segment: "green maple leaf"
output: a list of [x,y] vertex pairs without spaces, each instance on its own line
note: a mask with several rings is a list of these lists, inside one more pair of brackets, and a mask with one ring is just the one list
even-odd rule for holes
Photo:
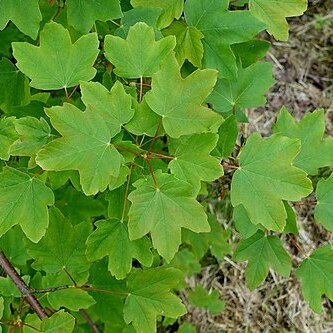
[[286,17],[290,17],[302,15],[307,8],[308,0],[276,0],[267,2],[266,0],[249,0],[249,7],[251,14],[256,17],[267,25],[267,31],[275,37],[276,39],[285,41],[288,40],[289,35],[288,31],[289,29]]
[[183,79],[180,73],[180,68],[176,58],[173,56],[167,59],[163,64],[160,71],[153,75],[152,88],[146,95],[146,101],[153,111],[162,117],[162,123],[165,130],[168,135],[174,138],[178,138],[182,135],[207,132],[220,121],[220,116],[202,105],[207,96],[210,94],[216,82],[217,76],[217,72],[211,69],[197,70]]
[[291,260],[288,254],[284,249],[279,238],[276,236],[265,236],[263,231],[260,230],[249,238],[240,241],[233,256],[236,261],[242,261],[247,260],[248,264],[245,272],[245,276],[248,287],[252,290],[254,289],[262,283],[268,274],[270,266],[272,268],[284,277],[288,277],[291,269]]
[[20,31],[34,39],[36,39],[38,34],[40,23],[42,20],[42,15],[40,11],[39,6],[38,0],[9,0],[0,0],[0,30],[3,30],[5,28],[9,21],[12,21],[17,27]]
[[322,179],[318,182],[316,190],[317,205],[316,205],[314,214],[316,222],[321,224],[329,231],[333,232],[333,174],[327,179]]
[[314,251],[311,256],[304,260],[296,271],[296,275],[302,282],[302,290],[304,298],[309,302],[310,306],[315,312],[320,313],[322,309],[321,306],[321,296],[325,294],[332,302],[333,300],[333,251],[330,245],[324,245]]
[[192,26],[188,26],[184,21],[174,21],[167,29],[163,30],[163,34],[166,36],[172,35],[176,36],[176,41],[177,43],[175,49],[176,57],[178,61],[181,67],[187,58],[193,65],[199,68],[201,67],[201,61],[204,52],[202,42],[201,40],[204,36],[198,29]]
[[97,221],[95,224],[97,228],[87,239],[87,257],[91,262],[102,258],[105,256],[109,256],[109,271],[118,279],[124,279],[132,268],[132,258],[136,258],[141,264],[147,267],[151,266],[153,259],[152,254],[150,250],[151,244],[147,236],[132,242],[129,237],[126,223],[114,220],[105,220]]
[[131,4],[134,8],[138,7],[149,8],[159,8],[164,9],[158,21],[158,28],[161,29],[166,27],[170,25],[174,18],[179,19],[183,11],[184,4],[183,0],[131,0]]
[[[22,240],[25,239],[22,229],[18,226],[16,226],[8,231],[7,233],[0,238],[0,248],[5,254],[8,259],[14,266],[25,267],[28,260],[32,258],[27,254],[27,250],[25,244]],[[15,246],[12,245],[15,244]]]
[[111,136],[112,138],[121,131],[121,126],[129,121],[134,116],[134,111],[131,106],[132,102],[131,96],[126,93],[122,84],[117,80],[109,92],[102,84],[95,82],[81,82],[80,86],[82,95],[82,100],[87,107],[93,111],[100,114],[106,122],[110,130]]
[[57,332],[66,333],[70,333],[74,330],[75,322],[75,318],[71,315],[63,310],[60,310],[52,315],[52,316],[43,320],[41,324],[40,331],[44,333],[52,333]]
[[6,58],[0,59],[0,110],[7,114],[12,114],[15,107],[23,106],[29,103],[30,99],[30,90],[28,80],[22,73],[18,71],[14,65]]
[[124,307],[124,319],[127,324],[132,323],[137,332],[156,333],[156,317],[159,315],[176,318],[186,313],[186,310],[180,299],[170,292],[170,290],[177,287],[182,278],[182,274],[179,270],[172,268],[164,268],[159,267],[142,271],[140,270],[133,273],[127,278],[127,285],[129,290],[129,294],[126,299]]
[[232,116],[227,117],[221,125],[218,130],[218,135],[219,139],[218,140],[215,148],[211,154],[220,158],[225,158],[229,157],[232,153],[235,147],[236,142],[238,135],[238,128],[236,119],[234,115],[230,115]]
[[267,41],[263,40],[258,40],[254,39],[249,41],[241,43],[236,44],[232,44],[231,47],[233,51],[239,58],[241,62],[243,68],[249,67],[251,65],[255,63],[264,57],[268,51],[271,44]]
[[67,14],[68,24],[74,27],[75,29],[83,34],[85,34],[89,32],[93,26],[96,20],[102,21],[104,22],[108,20],[117,19],[122,17],[122,13],[119,0],[69,0],[67,3]]
[[160,171],[155,173],[155,178],[159,188],[157,188],[152,180],[140,179],[133,184],[137,188],[127,198],[133,203],[128,213],[129,219],[128,226],[130,239],[132,240],[140,238],[150,232],[154,248],[168,261],[172,259],[176,252],[181,242],[181,227],[186,228],[196,232],[205,232],[210,230],[207,218],[201,205],[195,199],[192,195],[192,188],[187,182],[176,179],[173,175],[167,174],[162,174]]
[[211,229],[211,231],[207,233],[195,233],[189,230],[185,229],[182,230],[182,241],[190,245],[192,251],[198,259],[201,259],[208,250],[210,250],[211,254],[220,260],[223,260],[225,254],[230,252],[230,246],[227,241],[230,237],[230,231],[224,230],[221,226],[217,221],[216,218],[209,214],[208,219]]
[[[126,124],[125,128],[132,133],[136,135],[146,135],[151,137],[155,137],[154,136],[159,127],[160,121],[160,116],[153,111],[151,109],[148,105],[146,101],[145,95],[140,103],[133,99],[133,107],[135,111],[133,118]],[[161,134],[162,128],[158,134]]]
[[247,212],[243,206],[244,205],[239,205],[233,208],[233,220],[236,228],[242,237],[244,239],[248,238],[255,234],[258,230],[259,229],[264,230],[264,226],[263,228],[260,224],[253,224],[249,218]]
[[67,218],[74,224],[83,221],[91,221],[92,217],[97,217],[106,214],[106,202],[100,198],[95,198],[92,196],[87,197],[81,192],[77,190],[71,186],[69,186],[60,189],[55,192],[56,200],[56,205]]
[[52,190],[41,181],[35,177],[31,177],[26,173],[20,171],[9,167],[4,167],[0,177],[0,204],[1,208],[0,215],[0,236],[6,233],[14,225],[19,224],[27,237],[32,241],[37,243],[44,235],[49,222],[49,216],[47,206],[54,205],[54,196]]
[[266,139],[262,139],[257,132],[249,137],[245,146],[240,154],[239,162],[240,166],[233,176],[231,188],[231,200],[234,207],[241,204],[243,205],[251,222],[255,224],[260,223],[268,229],[278,231],[282,231],[286,224],[287,214],[282,200],[298,201],[312,192],[312,186],[304,171],[293,166],[293,162],[300,149],[300,142],[296,139],[292,139],[276,134]]
[[211,95],[206,100],[211,103],[216,111],[224,113],[234,113],[239,112],[239,109],[257,107],[263,105],[266,101],[265,94],[274,82],[272,75],[272,64],[267,62],[265,63],[256,63],[244,69],[241,67],[238,68],[238,76],[237,80],[223,79],[218,80],[216,85]]
[[93,66],[99,52],[97,34],[93,33],[82,36],[73,44],[72,44],[69,32],[61,25],[54,22],[46,24],[40,35],[40,46],[38,47],[28,43],[16,42],[12,43],[14,56],[17,61],[17,67],[32,80],[30,84],[33,88],[44,90],[54,90],[72,87],[78,84],[80,80],[87,81],[95,77],[96,71]]
[[197,307],[204,308],[206,308],[210,313],[215,314],[221,313],[224,310],[225,306],[225,302],[220,300],[219,299],[219,292],[216,290],[211,291],[213,292],[209,292],[201,285],[197,285],[199,286],[196,286],[195,290],[191,291],[188,296],[188,301],[193,305]]
[[24,118],[17,119],[14,124],[19,137],[10,147],[10,154],[14,156],[33,156],[48,142],[51,135],[51,131],[47,121],[43,118],[38,119],[33,117],[22,117]]
[[319,109],[311,113],[307,113],[298,124],[290,114],[287,109],[283,107],[281,110],[274,128],[275,132],[279,132],[283,135],[292,138],[298,138],[301,142],[301,149],[299,153],[295,158],[294,165],[304,170],[309,174],[313,175],[317,174],[319,168],[332,165],[333,163],[333,138],[324,138],[325,128],[324,110]]
[[[88,292],[82,289],[76,288],[68,288],[61,290],[57,290],[47,294],[46,296],[49,303],[53,309],[58,310],[64,307],[73,311],[78,311],[81,309],[86,309],[90,307],[96,303],[92,296],[90,296]],[[74,282],[63,271],[58,273],[49,273],[42,277],[41,288],[52,288],[55,286],[65,286],[63,285],[72,286]],[[88,272],[81,274],[74,274],[73,278],[78,285],[82,285],[86,283],[88,278]]]
[[144,7],[140,6],[124,12],[124,16],[121,21],[121,26],[116,30],[114,34],[125,39],[131,26],[133,26],[139,22],[144,22],[149,26],[154,28],[156,38],[163,37],[160,31],[157,27],[157,23],[158,19],[162,12],[162,9],[157,7]]
[[123,39],[117,36],[107,35],[104,42],[105,56],[115,67],[114,71],[117,75],[128,78],[151,77],[159,68],[160,64],[171,52],[176,45],[175,37],[171,36],[155,41],[154,29],[143,22],[139,22],[130,28],[126,39]]
[[178,139],[171,139],[169,145],[169,153],[175,157],[169,164],[169,168],[174,175],[179,179],[186,181],[192,185],[196,193],[200,190],[200,182],[203,181],[211,182],[223,175],[223,171],[220,162],[217,158],[211,156],[210,153],[216,145],[218,137],[215,133],[204,133],[202,134],[196,134],[189,136],[183,136]]
[[192,252],[187,249],[183,249],[183,250],[178,251],[175,256],[172,260],[167,266],[168,267],[172,267],[180,270],[183,274],[184,280],[185,278],[186,277],[190,277],[193,275],[201,272],[201,266],[199,262],[199,259],[195,256],[193,252]]
[[177,333],[197,333],[197,331],[194,325],[191,324],[187,322],[185,322],[180,325],[178,330]]
[[[89,310],[104,322],[111,322],[122,327],[126,325],[123,319],[123,310],[125,298],[127,294],[126,284],[125,280],[118,280],[110,274],[107,268],[107,260],[101,260],[92,264],[89,273],[89,285],[94,289],[105,290],[110,292],[103,292],[91,290],[88,294],[92,295],[96,302]],[[118,332],[116,329],[112,332]]]
[[18,134],[15,129],[14,122],[15,124],[15,117],[10,117],[6,118],[1,118],[0,121],[0,143],[1,141],[0,150],[0,159],[8,161],[7,160],[9,159],[10,155],[9,151],[11,146],[16,140],[18,138]]
[[31,265],[37,270],[42,270],[49,273],[54,273],[66,270],[69,272],[78,273],[87,271],[90,265],[86,258],[85,251],[86,249],[85,242],[91,229],[90,225],[84,222],[78,224],[73,227],[71,223],[66,219],[56,207],[50,209],[50,223],[45,236],[43,238],[38,244],[31,243],[27,244],[28,250],[28,254],[36,261]]
[[111,142],[110,144],[111,136],[110,131],[105,121],[94,109],[87,107],[87,111],[83,112],[71,104],[66,103],[62,106],[57,106],[46,110],[47,115],[49,116],[53,127],[63,136],[54,140],[49,143],[41,150],[37,154],[36,162],[45,170],[57,171],[72,170],[78,170],[80,175],[80,182],[82,186],[83,192],[87,195],[95,194],[99,191],[104,191],[107,187],[110,181],[111,176],[118,177],[123,158]]
[[185,2],[185,18],[188,25],[193,26],[203,33],[204,37],[203,41],[204,51],[202,62],[204,68],[216,68],[219,72],[219,77],[230,78],[235,78],[237,73],[236,58],[230,46],[232,44],[245,42],[250,40],[257,34],[265,28],[265,25],[256,19],[247,11],[228,11],[229,4],[229,0],[194,0]]

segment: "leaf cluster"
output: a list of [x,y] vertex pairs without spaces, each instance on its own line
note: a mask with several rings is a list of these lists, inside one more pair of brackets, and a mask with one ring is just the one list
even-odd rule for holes
[[[107,332],[156,333],[157,326],[175,324],[181,332],[195,332],[194,326],[176,320],[187,312],[176,291],[189,289],[184,277],[199,273],[207,257],[220,261],[233,252],[234,261],[247,261],[246,278],[249,288],[254,289],[265,279],[271,269],[286,277],[291,273],[291,259],[279,237],[280,233],[297,234],[296,215],[291,205],[314,192],[317,198],[315,217],[317,222],[332,232],[333,178],[320,179],[317,185],[311,182],[322,168],[333,166],[333,139],[325,137],[324,110],[316,110],[297,122],[284,107],[280,112],[271,137],[263,138],[255,132],[241,145],[238,139],[238,124],[248,121],[242,109],[264,105],[264,95],[273,83],[272,66],[262,60],[270,44],[255,37],[265,30],[281,41],[288,38],[287,17],[301,15],[306,9],[307,0],[289,0],[267,6],[266,0],[235,1],[223,0],[104,0],[10,1],[0,0],[0,248],[33,291],[46,294],[41,303],[50,317],[42,320],[28,308],[20,306],[20,294],[8,277],[0,277],[0,312],[5,322],[28,333],[34,329],[43,332],[86,332],[92,327]],[[320,312],[322,294],[332,300],[332,249],[328,244],[316,250],[299,265],[295,275],[301,279],[304,296],[315,311]],[[207,203],[207,185],[213,182],[227,184],[218,200],[230,200],[233,207],[233,225],[226,231],[212,213],[211,205]],[[224,305],[215,289],[208,292],[201,285],[188,295],[189,302],[214,314],[223,311]],[[234,251],[229,239],[232,230],[242,238]]]

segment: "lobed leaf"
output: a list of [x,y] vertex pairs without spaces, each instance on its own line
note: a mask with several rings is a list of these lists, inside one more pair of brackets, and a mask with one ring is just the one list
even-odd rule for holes
[[267,31],[271,34],[278,40],[284,41],[288,40],[289,34],[288,30],[289,30],[288,24],[286,18],[287,17],[299,16],[303,14],[307,8],[308,0],[274,0],[269,2],[269,3],[265,0],[249,0],[249,9],[252,14],[267,25]]
[[282,200],[298,201],[312,192],[312,185],[305,172],[293,166],[293,162],[300,149],[300,142],[296,139],[292,139],[276,134],[263,140],[257,132],[248,138],[247,142],[240,155],[239,160],[240,166],[233,176],[231,187],[231,201],[234,207],[241,204],[243,205],[251,222],[255,224],[261,224],[268,229],[278,231],[282,231],[286,224],[287,214]]
[[207,218],[202,207],[194,198],[192,192],[192,187],[186,182],[176,179],[173,175],[156,172],[155,177],[157,185],[150,179],[141,179],[132,184],[137,188],[128,197],[132,204],[128,214],[129,218],[128,224],[129,232],[129,236],[131,240],[140,238],[150,232],[154,248],[168,261],[172,259],[177,251],[181,241],[181,227],[186,228],[196,232],[205,232],[210,230]]
[[275,132],[280,132],[281,134],[291,138],[298,138],[301,142],[301,149],[294,161],[294,165],[304,170],[309,174],[314,175],[318,173],[318,169],[327,166],[333,165],[333,138],[324,138],[325,129],[324,110],[320,109],[314,111],[314,112],[305,114],[302,120],[298,124],[285,107],[283,107],[280,111],[274,128]]
[[315,250],[307,259],[305,259],[296,271],[296,275],[302,282],[302,291],[305,299],[309,302],[310,306],[315,312],[320,313],[322,309],[321,304],[322,302],[321,297],[325,294],[333,302],[333,251],[330,245],[324,245]]
[[49,223],[49,219],[48,206],[54,205],[54,196],[52,190],[45,185],[42,181],[35,177],[32,177],[28,174],[10,167],[4,167],[0,175],[0,237],[15,225],[19,224],[27,237],[33,242],[37,243],[44,235]]
[[233,257],[237,261],[248,260],[248,264],[245,272],[245,276],[248,287],[252,290],[259,286],[263,282],[267,275],[270,267],[277,271],[281,275],[288,277],[291,269],[291,259],[283,247],[279,238],[275,236],[265,236],[263,232],[260,230],[249,238],[240,241],[237,247]]
[[129,78],[150,77],[158,70],[161,62],[168,56],[175,46],[176,42],[175,37],[171,36],[155,41],[154,29],[143,22],[139,22],[130,28],[126,40],[116,36],[106,35],[104,45],[106,58],[115,66],[114,72],[119,76]]
[[61,25],[54,22],[46,24],[40,35],[40,46],[35,46],[25,42],[12,42],[13,54],[17,62],[16,66],[26,75],[32,79],[30,86],[37,89],[46,90],[54,90],[72,87],[79,84],[80,80],[87,81],[95,77],[96,71],[93,66],[99,52],[97,34],[93,33],[82,36],[73,44],[72,44],[69,32]]
[[182,276],[181,272],[178,269],[157,267],[143,271],[139,270],[131,274],[126,282],[129,290],[129,294],[126,299],[124,307],[124,319],[127,324],[132,323],[137,332],[156,333],[156,317],[159,315],[176,318],[186,313],[186,310],[180,299],[170,292],[171,289],[176,288]]

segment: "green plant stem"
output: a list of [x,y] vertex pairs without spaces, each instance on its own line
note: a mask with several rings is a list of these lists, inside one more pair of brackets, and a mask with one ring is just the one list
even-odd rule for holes
[[22,295],[41,320],[42,320],[48,317],[44,309],[40,303],[37,299],[33,294],[30,289],[18,274],[13,266],[2,251],[0,249],[0,264],[8,276],[9,276],[16,286],[20,291]]

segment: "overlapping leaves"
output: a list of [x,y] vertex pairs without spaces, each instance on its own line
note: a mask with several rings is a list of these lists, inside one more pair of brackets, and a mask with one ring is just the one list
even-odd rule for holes
[[[272,83],[270,65],[256,62],[267,52],[268,43],[252,39],[265,28],[278,39],[285,39],[287,32],[285,17],[297,15],[304,10],[305,0],[271,2],[269,9],[263,0],[237,1],[236,5],[249,3],[249,10],[230,10],[229,0],[157,0],[107,1],[67,0],[63,9],[52,7],[53,2],[42,4],[43,24],[52,17],[56,22],[46,23],[36,42],[13,42],[13,53],[18,71],[9,58],[0,60],[0,110],[7,116],[0,119],[0,157],[8,166],[0,165],[0,223],[1,245],[14,264],[25,267],[30,259],[29,272],[43,271],[34,275],[31,283],[44,288],[71,283],[90,284],[92,291],[70,288],[49,294],[44,298],[55,311],[64,307],[74,312],[85,308],[107,331],[155,333],[157,317],[176,317],[183,315],[186,309],[171,291],[184,285],[183,277],[200,270],[199,260],[209,251],[219,261],[232,249],[228,241],[230,233],[213,218],[207,219],[204,206],[195,197],[204,192],[203,182],[210,182],[223,175],[221,158],[228,171],[218,184],[222,186],[220,200],[228,191],[225,183],[232,171],[231,200],[235,208],[236,227],[243,237],[233,255],[236,261],[247,260],[246,279],[251,290],[266,278],[270,267],[285,277],[290,273],[290,259],[277,236],[264,234],[261,229],[296,233],[295,216],[287,201],[299,200],[313,190],[305,172],[315,175],[318,169],[332,164],[331,139],[324,138],[323,111],[316,111],[297,124],[285,110],[280,113],[275,129],[278,133],[264,140],[254,133],[243,147],[235,146],[238,132],[236,119],[240,119],[242,108],[263,105],[264,94]],[[330,287],[332,250],[324,245],[301,264],[296,274],[301,278],[305,297],[315,310],[319,312],[322,293],[332,299]],[[15,7],[18,1],[0,1],[0,30],[11,20],[26,35],[36,39],[41,19],[37,1],[25,1],[24,5]],[[317,183],[315,219],[331,231],[332,177]],[[73,331],[74,318],[61,310],[42,323],[28,315],[25,321],[43,332]],[[193,304],[217,312],[224,308],[216,293],[209,294],[201,287],[191,296]],[[21,246],[8,252],[9,244],[26,237],[27,252]],[[76,330],[81,331],[89,327],[78,320]],[[211,109],[231,116],[225,120]],[[39,94],[34,89],[55,91]],[[182,242],[185,248],[175,255]],[[185,269],[181,273],[171,266]],[[48,16],[53,9],[60,10]]]

